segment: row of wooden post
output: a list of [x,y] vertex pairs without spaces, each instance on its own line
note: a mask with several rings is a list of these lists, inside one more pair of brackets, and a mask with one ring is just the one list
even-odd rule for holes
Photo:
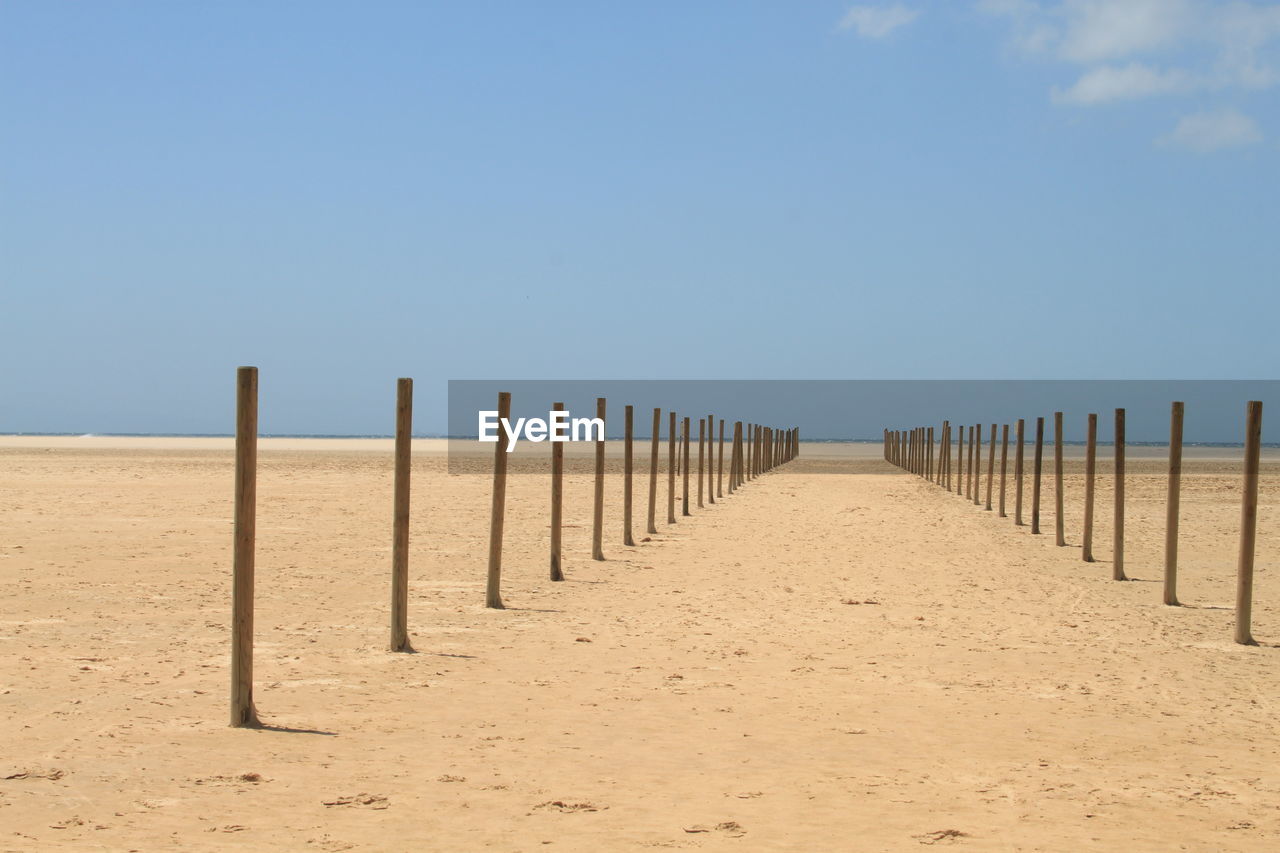
[[[982,424],[970,425],[966,448],[965,425],[956,426],[954,455],[951,422],[943,421],[938,439],[936,461],[934,427],[922,427],[906,430],[884,430],[884,458],[889,462],[951,491],[981,506]],[[1244,483],[1237,581],[1235,642],[1248,645],[1256,644],[1251,632],[1252,591],[1255,550],[1261,437],[1262,402],[1250,400],[1246,409]],[[1163,603],[1177,607],[1177,556],[1183,434],[1184,402],[1171,403],[1163,595]],[[1125,408],[1115,409],[1112,577],[1116,580],[1127,580],[1124,561],[1125,517]],[[1082,559],[1093,563],[1093,531],[1097,444],[1097,414],[1089,414],[1087,421]],[[1066,546],[1063,507],[1063,412],[1054,412],[1055,544]],[[1036,418],[1031,509],[1031,532],[1039,535],[1045,418]],[[1019,418],[1015,427],[1015,525],[1023,526],[1023,500],[1025,421]],[[1001,426],[998,516],[1006,517],[1006,479],[1009,445],[1009,424]],[[985,509],[992,510],[997,424],[991,424],[987,451]]]
[[[254,605],[258,375],[257,367],[240,367],[237,372],[232,603],[231,726],[244,727],[260,725],[253,699],[253,627]],[[784,430],[738,421],[733,424],[728,475],[724,469],[725,421],[711,416],[699,420],[697,506],[715,502],[744,484],[799,455],[799,429]],[[393,495],[390,649],[397,652],[412,652],[408,631],[408,565],[413,379],[401,378],[397,383]],[[509,434],[503,425],[495,449],[486,599],[487,607],[503,608],[500,591]],[[563,442],[551,442],[551,581],[564,580],[562,557],[563,481]],[[678,466],[683,473],[683,515],[689,516],[690,418],[683,419],[680,447],[683,465],[677,466],[676,412],[669,412],[667,523],[675,524],[675,478]],[[634,546],[633,526],[633,406],[625,406],[623,544]],[[592,557],[603,561],[604,443],[602,434],[595,444]],[[647,531],[655,534],[661,410],[654,408],[650,456]],[[498,401],[499,419],[510,419],[511,394],[502,391]],[[607,400],[598,398],[596,416],[604,423]],[[557,401],[552,408],[561,412],[565,406]],[[718,452],[713,460],[713,445],[718,439]]]
[[[725,472],[725,420],[710,415],[697,421],[697,507],[716,503],[716,499],[732,493],[746,482],[796,457],[799,451],[799,428],[781,429],[739,421],[733,423],[727,483]],[[502,609],[501,582],[507,449],[511,437],[501,425],[495,451],[486,600],[486,607]],[[691,419],[669,411],[666,523],[676,524],[676,475],[682,475],[681,516],[690,516],[691,444]],[[563,500],[563,443],[554,441],[551,445],[551,523],[550,580],[563,582],[562,536]],[[624,485],[622,541],[625,546],[634,546],[633,511],[634,411],[630,404],[624,407]],[[604,525],[605,440],[602,433],[595,443],[592,542],[592,559],[604,561]],[[652,420],[646,531],[651,534],[657,533],[658,466],[661,449],[662,410],[654,407]],[[507,391],[498,393],[498,415],[500,425],[510,418],[511,396]],[[607,398],[597,398],[596,419],[607,424]],[[555,402],[552,410],[564,411],[563,403]]]

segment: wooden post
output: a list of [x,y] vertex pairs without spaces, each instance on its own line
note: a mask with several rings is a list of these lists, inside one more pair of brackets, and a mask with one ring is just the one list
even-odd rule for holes
[[993,496],[994,472],[995,444],[996,438],[996,424],[992,423],[991,427],[988,452],[988,460],[986,489],[985,510],[990,512],[993,508],[992,500]]
[[658,462],[660,446],[661,408],[654,408],[653,414],[650,467],[649,490],[647,521],[647,533],[656,535],[656,509]]
[[949,491],[950,483],[950,443],[951,427],[949,421],[944,419],[939,450],[939,468],[938,475],[939,485]]
[[1092,550],[1095,494],[1097,415],[1092,413],[1088,417],[1086,454],[1084,522],[1083,528],[1082,559],[1086,562],[1095,562]]
[[964,440],[965,429],[964,425],[959,425],[957,435],[956,460],[958,468],[956,474],[956,494],[959,495],[963,493],[964,485],[964,456],[965,438]]
[[253,727],[259,725],[253,698],[253,641],[256,517],[256,461],[258,368],[245,366],[237,369],[237,391],[234,496],[232,644],[231,656],[230,725],[234,727]]
[[724,432],[725,420],[720,418],[718,428],[718,447],[717,480],[716,491],[717,497],[723,497],[724,453]]
[[[606,560],[603,551],[603,517],[604,495],[605,449],[606,428],[595,443],[595,466],[593,516],[592,559],[599,561]],[[596,416],[602,423],[606,423],[606,398],[597,398],[597,407]]]
[[973,439],[973,500],[974,506],[982,506],[982,424],[973,424]]
[[975,446],[977,427],[970,425],[969,432],[968,455],[967,463],[968,469],[966,483],[966,498],[972,501],[976,488]]
[[499,438],[495,445],[494,473],[491,512],[491,520],[486,593],[486,608],[505,609],[500,594],[501,574],[501,563],[505,514],[505,498],[507,471],[507,447],[513,438],[503,424],[510,418],[511,396],[510,392],[500,392],[498,396]]
[[1262,406],[1262,401],[1249,401],[1247,411],[1241,531],[1236,606],[1235,642],[1247,645],[1257,645],[1251,633],[1251,611],[1257,516]]
[[1044,423],[1044,417],[1038,417],[1036,425],[1036,439],[1034,455],[1034,470],[1032,508],[1032,535],[1041,533],[1039,524],[1040,516],[1042,475]]
[[998,516],[1002,518],[1007,517],[1006,510],[1006,482],[1008,447],[1008,424],[1001,424],[1001,456],[1000,489]]
[[682,423],[682,443],[681,458],[683,482],[682,505],[682,515],[687,516],[691,515],[689,504],[689,455],[690,433],[690,419],[685,416]]
[[925,466],[925,475],[931,483],[933,479],[934,461],[934,427],[930,426],[927,430],[927,444]]
[[674,509],[675,503],[675,476],[677,456],[676,446],[677,424],[677,413],[673,410],[669,415],[669,429],[668,452],[669,459],[668,470],[668,499],[667,503],[668,515],[668,524],[675,524],[677,520]]
[[[551,468],[552,478],[551,491],[550,556],[550,580],[556,582],[563,581],[562,556],[563,482],[563,458],[564,442],[551,441]],[[552,411],[564,411],[564,402],[554,402]]]
[[623,540],[625,546],[634,546],[635,542],[632,534],[633,484],[633,440],[634,436],[633,421],[633,405],[625,405],[624,410],[624,534]]
[[715,459],[715,415],[707,415],[707,438],[706,442],[707,452],[706,475],[707,486],[706,491],[707,501],[710,505],[715,503],[715,486],[714,481]]
[[698,421],[698,467],[697,490],[697,506],[701,509],[704,505],[703,497],[704,489],[704,471],[705,467],[704,458],[704,452],[706,424],[704,419],[700,417]]
[[1064,460],[1063,413],[1059,411],[1054,413],[1055,431],[1055,461],[1055,540],[1056,546],[1065,546],[1064,507]]
[[1179,606],[1177,595],[1177,568],[1180,497],[1180,479],[1182,455],[1184,402],[1172,402],[1171,413],[1165,547],[1165,567],[1163,593],[1163,603],[1172,606]]
[[390,650],[394,652],[412,652],[407,631],[408,563],[410,500],[412,399],[412,378],[399,378],[397,384],[396,423],[394,460],[392,570]]
[[1119,581],[1128,580],[1124,570],[1124,509],[1125,475],[1125,410],[1118,407],[1115,411],[1115,440],[1114,447],[1115,457],[1114,516],[1113,533],[1113,579]]
[[1023,526],[1023,515],[1022,511],[1023,501],[1025,420],[1020,418],[1016,421],[1015,476],[1015,526]]
[[728,493],[732,494],[737,490],[739,483],[740,465],[739,446],[740,442],[741,422],[735,420],[730,445],[730,470],[728,480]]

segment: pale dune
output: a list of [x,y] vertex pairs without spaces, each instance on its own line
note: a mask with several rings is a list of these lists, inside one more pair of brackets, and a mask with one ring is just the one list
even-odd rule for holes
[[[605,562],[590,561],[591,480],[577,465],[566,481],[565,584],[547,581],[547,445],[520,454],[528,474],[510,478],[502,612],[482,608],[491,481],[484,452],[448,475],[441,441],[415,441],[409,615],[414,655],[388,653],[392,440],[265,439],[260,443],[255,700],[266,730],[230,729],[228,703],[232,466],[231,439],[0,438],[0,850],[704,850],[879,851],[935,845],[973,851],[1280,850],[1280,578],[1280,466],[1263,465],[1253,648],[1231,643],[1241,477],[1236,460],[1188,451],[1183,490],[1181,609],[1160,605],[1165,480],[1157,453],[1130,463],[1126,569],[1138,582],[1111,582],[1109,447],[1100,466],[1095,564],[1081,563],[1078,547],[1053,547],[1053,480],[1046,475],[1041,537],[879,461],[879,445],[804,445],[801,458],[669,527],[661,476],[658,535],[629,548],[621,545],[621,476],[608,479]],[[1066,489],[1067,542],[1079,546],[1081,464],[1069,462]],[[637,447],[636,536],[644,540],[649,447]]]

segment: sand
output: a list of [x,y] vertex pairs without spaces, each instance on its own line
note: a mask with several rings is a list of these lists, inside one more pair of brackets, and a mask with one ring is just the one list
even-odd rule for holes
[[[0,439],[0,850],[793,850],[915,850],[921,845],[970,850],[1270,851],[1280,848],[1280,763],[1278,759],[1280,466],[1264,466],[1253,649],[1231,643],[1240,479],[1234,460],[1189,459],[1184,474],[1181,609],[1159,604],[1165,483],[1158,459],[1130,462],[1127,583],[1109,581],[1111,489],[1100,480],[1095,565],[1079,560],[1080,465],[1067,466],[1067,548],[1053,547],[1052,482],[1047,480],[1041,537],[880,462],[876,445],[838,452],[806,445],[804,457],[671,527],[648,540],[622,547],[620,477],[609,480],[605,563],[589,561],[591,477],[576,473],[567,478],[565,584],[546,580],[548,477],[538,472],[510,478],[503,612],[482,608],[490,481],[484,474],[447,474],[441,444],[416,443],[410,573],[412,656],[387,653],[391,494],[390,440],[263,440],[260,460],[256,699],[265,730],[227,727],[232,465],[229,439]],[[644,538],[648,447],[638,451],[637,538]]]

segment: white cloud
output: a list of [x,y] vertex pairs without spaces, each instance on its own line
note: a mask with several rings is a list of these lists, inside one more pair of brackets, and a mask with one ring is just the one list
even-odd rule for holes
[[900,3],[889,6],[853,6],[840,21],[838,25],[838,29],[855,29],[860,37],[877,39],[886,37],[895,30],[911,23],[920,15],[920,11],[910,9]]
[[[1061,0],[1051,3],[1028,0],[976,0],[979,11],[1010,21],[1012,43],[1023,52],[1085,67],[1085,74],[1069,92],[1080,86],[1083,97],[1065,96],[1058,99],[1074,103],[1100,103],[1115,97],[1088,97],[1090,87],[1118,87],[1133,94],[1120,97],[1167,94],[1171,91],[1236,88],[1251,89],[1269,88],[1280,82],[1275,48],[1280,39],[1280,4],[1261,5],[1241,0],[1225,3],[1208,0]],[[1124,61],[1160,55],[1170,68],[1159,81],[1131,64],[1127,68],[1113,67]]]
[[1262,135],[1253,119],[1232,109],[1225,109],[1217,111],[1197,113],[1183,117],[1172,132],[1159,141],[1165,145],[1182,148],[1199,153],[1206,153],[1228,148],[1236,148],[1258,143],[1262,140]]
[[1085,73],[1074,84],[1064,91],[1054,90],[1052,95],[1056,101],[1083,105],[1096,104],[1119,100],[1129,100],[1157,95],[1185,93],[1193,91],[1201,85],[1194,77],[1178,69],[1158,70],[1144,64],[1134,62],[1124,67],[1102,66]]
[[[1205,97],[1264,90],[1280,85],[1280,2],[1252,0],[974,0],[978,11],[1007,22],[1011,44],[1024,54],[1046,63],[1061,63],[1072,71],[1074,83],[1050,87],[1051,98],[1059,104],[1087,107],[1158,97],[1175,98],[1194,94]],[[1205,111],[1186,116],[1158,143],[1198,151],[1211,151],[1257,143],[1262,137],[1253,120],[1232,109],[1207,107]]]
[[1177,44],[1192,33],[1197,22],[1197,10],[1190,0],[1072,0],[1066,0],[1059,11],[1064,20],[1061,40],[1058,46],[1059,55],[1068,61],[1087,63],[1111,60],[1160,50]]

